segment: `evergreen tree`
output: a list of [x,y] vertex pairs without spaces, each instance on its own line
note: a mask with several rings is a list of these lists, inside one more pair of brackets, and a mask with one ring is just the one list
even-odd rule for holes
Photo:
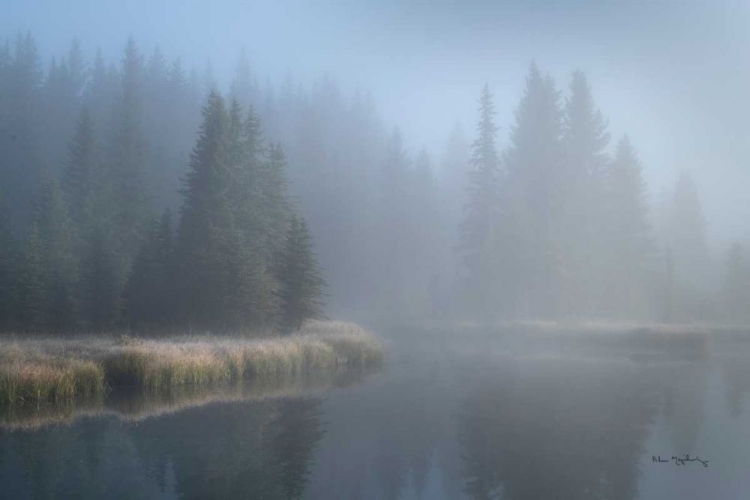
[[281,306],[282,310],[282,322],[286,331],[294,330],[300,327],[305,320],[321,318],[323,313],[323,305],[322,301],[323,289],[326,285],[318,266],[312,247],[312,243],[306,223],[303,218],[295,215],[291,219],[283,253],[279,263],[279,273]]
[[516,123],[510,130],[510,144],[506,156],[506,165],[509,183],[508,188],[515,223],[520,229],[514,239],[520,248],[515,254],[523,258],[512,266],[519,272],[521,311],[525,316],[544,317],[554,316],[558,312],[560,295],[560,224],[562,175],[560,138],[562,131],[562,119],[559,107],[559,94],[551,77],[543,77],[536,65],[532,63],[526,79],[526,88],[515,114]]
[[86,225],[94,215],[95,202],[98,186],[97,178],[98,162],[97,149],[94,132],[94,124],[88,111],[85,107],[76,123],[76,127],[68,149],[68,160],[63,175],[62,186],[67,196],[70,208],[71,215],[78,225]]
[[642,169],[630,140],[625,135],[619,142],[614,160],[610,168],[607,193],[609,204],[607,214],[609,231],[606,236],[608,244],[609,294],[609,310],[613,314],[629,318],[643,317],[649,315],[650,295],[648,273],[653,270],[654,249],[648,215],[647,195],[645,182],[642,177]]
[[105,331],[115,325],[119,318],[121,306],[121,288],[117,265],[118,257],[112,246],[112,240],[103,228],[96,227],[87,243],[83,260],[82,270],[82,299],[81,304],[87,328],[96,331]]
[[117,209],[117,233],[118,245],[126,259],[132,256],[139,247],[148,213],[148,196],[144,177],[143,166],[146,162],[147,147],[143,138],[140,123],[142,108],[142,57],[131,37],[126,46],[121,81],[121,99],[119,105],[112,154],[111,180],[116,187],[113,193],[115,197],[114,202]]
[[750,263],[746,249],[740,243],[736,242],[730,246],[725,265],[721,296],[723,304],[723,309],[727,316],[728,322],[745,323],[750,319]]
[[406,205],[409,194],[409,178],[410,160],[404,146],[401,131],[395,127],[386,146],[386,156],[382,168],[382,181],[379,202],[379,231],[380,238],[377,242],[377,260],[380,277],[377,282],[380,286],[378,298],[381,302],[381,307],[386,307],[394,315],[408,314],[410,305],[408,296],[410,265],[409,258],[410,228],[406,216]]
[[223,328],[258,326],[270,323],[276,314],[275,299],[275,283],[253,239],[260,235],[255,231],[255,206],[257,191],[251,183],[254,178],[254,166],[247,156],[247,145],[241,134],[240,110],[236,103],[228,113],[222,98],[213,92],[204,111],[204,122],[192,155],[190,169],[183,192],[184,200],[178,238],[181,272],[187,281],[183,288],[186,292],[183,303],[188,312],[188,319],[202,324]]
[[79,272],[77,231],[69,215],[67,204],[57,180],[49,174],[44,177],[40,194],[36,203],[34,214],[34,224],[38,232],[42,268],[45,315],[45,326],[55,331],[70,330],[76,327],[78,306],[76,294],[78,289]]
[[707,289],[709,284],[710,264],[710,258],[706,236],[705,220],[699,196],[694,182],[689,172],[683,171],[679,176],[674,192],[666,229],[667,244],[672,250],[676,277],[682,284],[694,289]]
[[15,295],[17,264],[16,245],[10,227],[5,202],[0,192],[0,331],[10,327],[13,314],[13,306],[15,302]]
[[151,326],[167,326],[173,306],[172,299],[174,291],[171,286],[173,275],[171,271],[173,251],[171,215],[167,210],[158,222],[153,221],[148,235],[141,248],[135,258],[124,293],[126,305],[127,318],[132,324]]
[[228,118],[223,99],[212,91],[203,112],[203,121],[196,144],[191,155],[190,169],[186,177],[183,192],[183,203],[178,231],[179,269],[182,313],[187,320],[201,324],[212,323],[222,316],[225,291],[221,281],[221,266],[226,264],[221,254],[222,245],[226,248],[233,225],[226,195],[229,190],[231,178],[229,174],[227,136]]
[[575,71],[571,77],[570,92],[564,106],[562,145],[564,153],[562,187],[562,225],[561,238],[563,242],[562,255],[563,287],[562,294],[565,301],[564,313],[571,315],[580,314],[593,315],[597,299],[607,286],[597,279],[604,270],[603,253],[600,236],[604,228],[604,221],[600,214],[607,201],[604,195],[604,181],[608,162],[607,147],[610,139],[607,129],[607,123],[595,106],[590,88],[583,72]]
[[231,96],[233,100],[237,100],[242,107],[249,107],[255,104],[257,92],[257,84],[252,73],[245,49],[242,48],[238,62],[236,73],[231,85]]
[[272,143],[269,148],[268,156],[261,164],[261,169],[259,179],[259,191],[258,203],[262,218],[261,227],[262,235],[260,239],[263,258],[270,267],[274,264],[273,259],[282,249],[286,235],[287,225],[291,211],[288,200],[286,170],[286,161],[280,145]]
[[47,278],[44,272],[43,249],[38,227],[32,224],[21,261],[15,294],[17,302],[15,306],[16,320],[19,328],[24,331],[36,332],[41,330],[45,324],[45,283]]
[[498,272],[498,248],[500,229],[501,174],[498,155],[495,142],[498,128],[494,123],[495,111],[489,87],[485,84],[479,102],[479,120],[477,126],[478,137],[471,146],[471,155],[467,186],[467,201],[461,226],[460,252],[468,290],[466,297],[471,307],[481,314],[496,312],[499,306],[499,298],[496,292],[501,278]]

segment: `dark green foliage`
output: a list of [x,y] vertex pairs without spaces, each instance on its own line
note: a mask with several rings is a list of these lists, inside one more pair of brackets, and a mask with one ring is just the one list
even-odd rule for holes
[[15,303],[15,291],[18,260],[17,255],[18,250],[11,231],[7,215],[7,209],[1,192],[0,195],[0,329],[6,329],[10,327],[13,314],[13,307]]
[[96,228],[86,246],[83,260],[81,289],[82,293],[82,308],[85,315],[87,328],[96,331],[100,331],[112,327],[119,318],[121,303],[121,287],[117,271],[117,255],[106,232],[100,228]]
[[96,142],[94,134],[94,124],[87,109],[83,109],[77,122],[74,134],[68,148],[68,161],[63,176],[62,184],[69,201],[71,216],[81,226],[87,225],[93,216],[95,208],[95,197],[101,181],[100,177]]
[[142,57],[131,37],[127,44],[124,57],[121,84],[121,100],[118,108],[112,147],[111,179],[115,188],[113,192],[117,215],[116,221],[118,228],[116,235],[118,243],[126,258],[132,256],[137,250],[147,223],[149,194],[144,177],[143,166],[146,161],[146,145],[141,127],[142,99]]
[[283,173],[283,155],[273,146],[271,158],[265,159],[260,148],[260,127],[252,109],[243,122],[240,107],[235,101],[227,113],[222,97],[212,92],[204,111],[204,122],[191,158],[191,166],[183,192],[184,198],[178,235],[178,261],[182,315],[188,322],[215,328],[231,328],[268,325],[275,322],[277,315],[277,282],[270,272],[276,253],[270,246],[276,233],[284,228],[284,220],[273,219],[286,212],[285,179]]
[[[287,193],[286,160],[279,144],[265,146],[260,119],[252,107],[258,93],[246,59],[242,58],[232,106],[227,111],[218,92],[209,96],[201,132],[188,161],[184,154],[190,147],[197,120],[196,105],[202,91],[197,77],[186,78],[178,58],[169,67],[158,46],[146,63],[132,38],[127,43],[121,65],[107,64],[99,51],[89,73],[76,40],[64,58],[53,58],[46,75],[42,73],[34,39],[28,34],[19,36],[14,45],[0,45],[0,148],[3,152],[0,184],[10,186],[13,219],[0,221],[0,327],[9,329],[12,318],[20,328],[37,330],[104,329],[126,324],[159,327],[189,324],[208,328],[232,329],[279,324],[280,318],[279,280],[275,272],[283,252],[291,211]],[[151,188],[161,191],[160,203],[176,206],[176,198],[163,193],[175,190],[180,176],[185,180],[177,235],[173,239],[168,215],[149,228]],[[13,243],[12,231],[27,241],[20,252]],[[41,163],[54,167],[42,178]],[[23,199],[37,200],[24,207]]]
[[55,179],[48,176],[43,181],[41,194],[35,208],[34,223],[38,230],[40,241],[44,281],[44,294],[46,307],[45,326],[55,331],[59,331],[75,328],[77,321],[77,300],[76,293],[79,276],[78,247],[77,232],[73,222],[69,215],[67,204],[59,185]]
[[15,314],[18,328],[24,331],[38,331],[45,326],[45,301],[45,285],[47,277],[45,275],[43,249],[38,227],[34,224],[30,230],[21,260],[17,283]]
[[282,256],[279,263],[280,296],[281,300],[283,326],[288,330],[299,328],[305,319],[315,319],[322,317],[322,300],[323,290],[326,284],[317,265],[313,251],[311,238],[305,220],[298,216],[292,216]]
[[171,283],[174,276],[173,261],[173,241],[171,217],[170,212],[165,212],[161,219],[152,223],[148,236],[135,258],[124,293],[126,305],[126,317],[132,325],[165,327],[169,325],[174,305],[174,290]]

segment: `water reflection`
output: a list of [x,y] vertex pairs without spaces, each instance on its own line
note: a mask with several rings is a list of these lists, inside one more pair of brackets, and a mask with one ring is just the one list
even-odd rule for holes
[[[735,465],[750,457],[750,443],[734,434],[750,435],[750,421],[742,404],[750,386],[750,357],[736,351],[687,359],[662,355],[656,358],[570,352],[509,352],[491,348],[462,352],[423,344],[419,349],[394,352],[383,372],[348,386],[344,379],[327,384],[343,388],[331,392],[308,381],[293,390],[268,391],[265,397],[173,396],[169,405],[134,397],[109,404],[107,411],[93,409],[59,425],[9,426],[0,431],[0,481],[3,498],[100,498],[417,499],[528,499],[545,498],[618,499],[661,498],[705,484],[702,495],[725,483],[744,484],[721,454],[731,454]],[[672,464],[651,464],[651,455],[688,455],[710,460],[710,468],[683,467],[674,473]],[[729,499],[739,487],[722,490]]]
[[467,397],[459,418],[459,435],[464,463],[465,493],[472,498],[635,498],[638,473],[637,460],[644,451],[643,443],[656,410],[656,394],[648,378],[630,368],[629,363],[571,362],[564,360],[529,360],[523,363],[508,363],[491,378],[477,380],[472,385],[476,387]]

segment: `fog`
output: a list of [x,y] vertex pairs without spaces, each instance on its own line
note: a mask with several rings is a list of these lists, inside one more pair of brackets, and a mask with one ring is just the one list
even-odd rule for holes
[[[72,39],[77,39],[88,71],[93,69],[98,48],[114,82],[123,71],[123,53],[130,38],[144,64],[136,118],[147,143],[143,168],[150,199],[148,217],[157,217],[165,207],[177,214],[183,202],[178,194],[210,89],[257,111],[267,140],[278,141],[286,157],[291,202],[307,220],[329,292],[327,314],[334,316],[445,316],[618,318],[675,321],[741,321],[750,285],[750,272],[743,244],[750,238],[750,208],[744,188],[750,183],[750,143],[743,132],[750,116],[749,7],[739,2],[495,2],[159,2],[127,2],[6,2],[0,22],[0,36],[8,39],[8,55],[18,52],[16,37],[30,33],[38,50],[39,76],[31,102],[39,103],[29,131],[33,162],[19,149],[5,155],[4,170],[22,172],[1,178],[16,242],[26,241],[32,202],[43,171],[63,172],[80,108],[89,108],[102,145],[109,142],[107,126],[119,101],[117,83],[94,96],[90,73],[65,107],[51,107],[50,63],[68,56]],[[609,188],[590,200],[591,188],[572,187],[552,203],[557,187],[574,182],[569,171],[548,166],[565,160],[566,103],[571,95],[572,73],[581,70],[610,138],[601,150],[586,151],[601,160]],[[470,160],[480,118],[478,103],[485,84],[494,106],[496,165],[503,177],[488,203],[508,218],[504,227],[494,215],[494,243],[474,242],[461,229],[471,217],[471,172],[482,168]],[[537,143],[524,141],[519,109],[534,71],[538,67],[539,82],[553,80],[559,114],[558,151],[528,156]],[[187,86],[183,96],[154,86],[160,77],[148,69],[157,45],[168,67],[179,57]],[[634,154],[624,150],[621,162],[641,165],[644,189],[625,172],[621,180],[636,190],[617,198],[610,169],[625,133]],[[646,221],[643,258],[618,254],[631,240],[619,226],[637,227]],[[144,234],[137,231],[117,266],[122,289]],[[10,112],[3,133],[6,147],[16,148],[21,133]],[[466,263],[485,245],[497,245],[490,263]],[[594,300],[613,284],[633,281],[600,303]],[[610,210],[616,198],[638,207],[620,206],[622,219]],[[582,237],[566,218],[584,220]],[[642,210],[642,218],[632,224],[628,214]],[[629,258],[633,266],[617,266]]]

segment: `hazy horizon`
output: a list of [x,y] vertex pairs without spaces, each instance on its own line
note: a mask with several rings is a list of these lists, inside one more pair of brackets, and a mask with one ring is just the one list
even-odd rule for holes
[[750,86],[750,69],[741,65],[743,52],[750,48],[750,36],[746,31],[750,8],[739,3],[725,2],[710,6],[697,2],[678,2],[582,5],[576,2],[507,2],[495,5],[478,2],[368,2],[359,4],[286,2],[162,3],[68,2],[65,6],[49,1],[10,4],[0,22],[0,34],[12,40],[18,32],[31,31],[39,44],[43,65],[65,52],[71,39],[77,36],[88,59],[100,46],[106,59],[119,60],[127,38],[131,35],[147,55],[157,44],[169,59],[180,56],[187,67],[203,69],[209,59],[221,88],[227,88],[243,47],[261,87],[269,77],[276,84],[289,74],[305,83],[329,74],[348,96],[356,89],[370,93],[386,126],[401,128],[408,151],[414,156],[424,146],[436,159],[454,123],[459,122],[469,139],[473,141],[479,91],[486,81],[494,94],[500,128],[498,147],[504,148],[530,61],[555,78],[558,90],[566,93],[572,70],[585,70],[597,104],[608,121],[613,140],[627,132],[639,152],[652,199],[672,188],[680,170],[688,170],[695,178],[708,222],[707,229],[712,246],[750,237],[746,221],[750,214],[750,206],[743,203],[750,174],[745,166],[750,159],[750,144],[739,134],[750,105],[741,93]]

